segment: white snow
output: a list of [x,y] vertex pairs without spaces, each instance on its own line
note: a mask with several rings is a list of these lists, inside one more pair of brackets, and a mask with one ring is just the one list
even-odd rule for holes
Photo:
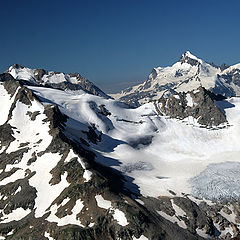
[[6,216],[3,211],[2,214],[3,212],[3,217],[0,219],[2,219],[1,223],[7,223],[13,221],[18,221],[25,217],[26,216],[32,211],[29,209],[24,210],[23,208],[17,208],[7,215]]
[[103,195],[96,195],[95,197],[98,207],[106,209],[108,209],[112,207],[111,201],[107,200],[106,200],[101,196]]
[[6,235],[8,236],[12,235],[14,233],[14,229],[13,229]]
[[61,204],[63,206],[67,203],[69,202],[70,198],[68,197],[64,199]]
[[[12,117],[8,123],[17,129],[13,129],[14,133],[13,137],[17,139],[11,143],[7,150],[7,153],[14,151],[18,148],[20,143],[24,143],[28,142],[30,143],[29,147],[37,149],[39,152],[45,150],[50,143],[52,139],[48,132],[49,130],[49,123],[43,123],[43,120],[48,117],[43,113],[44,109],[43,105],[36,101],[33,101],[31,106],[26,105],[21,102],[17,101],[16,106],[12,113]],[[34,121],[30,120],[30,116],[27,115],[27,112],[33,112],[38,110],[40,114],[36,116],[36,118]],[[36,144],[40,140],[44,140],[40,144]]]
[[[213,66],[209,64],[198,58],[189,52],[187,52],[181,56],[197,60],[199,64],[196,65],[192,65],[186,62],[178,62],[168,67],[158,67],[154,68],[152,73],[148,77],[146,81],[138,85],[134,86],[129,90],[124,90],[119,93],[113,94],[109,94],[114,98],[118,100],[122,97],[129,97],[131,100],[131,94],[135,94],[140,96],[138,101],[142,104],[150,101],[159,99],[164,93],[164,92],[170,88],[177,92],[188,92],[196,89],[201,86],[207,89],[212,91],[217,94],[221,94],[225,95],[229,97],[234,96],[240,96],[240,87],[233,81],[226,80],[222,75],[227,74],[231,71],[239,71],[240,67],[240,64],[234,65],[221,72],[221,69]],[[141,95],[146,92],[146,96],[141,99]]]
[[178,206],[174,203],[173,199],[171,199],[172,206],[175,211],[175,214],[176,216],[187,217],[187,215],[185,211],[183,210]]
[[35,82],[34,79],[34,70],[29,68],[17,68],[19,69],[11,67],[9,69],[9,74],[11,74],[15,79],[20,80],[18,79],[27,80],[31,82]]
[[[194,119],[188,118],[181,121],[174,119],[170,119],[166,116],[158,116],[152,103],[145,104],[135,109],[130,109],[118,102],[87,94],[83,92],[77,95],[58,90],[39,87],[29,87],[47,104],[51,102],[58,105],[61,111],[69,116],[65,132],[67,136],[77,141],[81,137],[88,139],[82,131],[88,131],[88,127],[95,125],[97,135],[102,133],[101,142],[94,144],[89,141],[90,147],[96,155],[96,160],[102,164],[119,170],[133,179],[133,183],[137,185],[144,196],[170,196],[169,190],[174,191],[179,196],[184,193],[207,199],[212,199],[218,197],[234,196],[240,191],[239,162],[240,147],[239,143],[240,129],[239,125],[240,119],[240,99],[235,97],[218,104],[226,113],[230,126],[219,130],[211,130],[197,127]],[[25,177],[27,169],[37,173],[29,179],[29,184],[37,189],[36,207],[36,217],[42,216],[60,194],[69,184],[66,179],[67,173],[61,176],[61,181],[54,185],[48,184],[52,177],[51,171],[63,157],[59,154],[47,153],[38,157],[37,161],[28,166],[27,162],[31,157],[33,152],[38,153],[45,150],[51,142],[52,138],[49,134],[49,123],[42,122],[46,118],[43,105],[35,101],[32,102],[32,106],[28,106],[18,101],[13,112],[12,119],[8,122],[17,129],[13,129],[15,139],[6,150],[9,153],[19,148],[20,143],[30,142],[30,150],[24,154],[20,162],[16,159],[15,163],[6,166],[6,171],[10,171],[14,167],[18,169],[15,173],[1,181],[0,186]],[[111,201],[103,199],[102,195],[95,196],[97,204],[100,208],[109,209],[119,224],[126,224],[127,220],[123,212],[112,207]],[[71,149],[66,159],[65,163],[76,157],[83,168],[85,181],[90,181],[92,173],[86,169],[83,161]],[[67,216],[61,220],[54,216],[58,206],[52,205],[50,218],[60,224],[65,224],[68,220],[80,225],[80,221]],[[160,214],[184,227],[184,222],[179,220],[178,216],[185,216],[184,211],[172,203],[177,215],[172,217],[160,212]],[[99,113],[99,105],[104,105],[111,115],[106,117]],[[6,101],[12,101],[0,85],[0,97]],[[30,116],[26,115],[27,111],[40,111],[34,121],[30,120]],[[80,201],[74,210],[76,214],[80,212],[82,206]],[[187,65],[182,64],[185,72],[189,70]],[[220,172],[223,181],[216,180]],[[228,215],[228,219],[233,221],[234,215]],[[26,213],[18,210],[22,218]],[[194,104],[189,97],[188,105]],[[67,200],[61,203],[67,204]],[[6,109],[4,115],[8,114]]]
[[[229,105],[230,103],[236,107],[225,108],[230,127],[213,131],[203,128],[198,128],[197,120],[190,117],[181,121],[164,117],[158,116],[152,103],[145,104],[136,109],[128,109],[121,104],[113,100],[108,100],[95,96],[84,93],[77,96],[72,94],[57,90],[38,87],[29,87],[41,98],[48,99],[59,106],[61,111],[72,118],[67,122],[66,134],[74,139],[78,139],[83,136],[82,130],[87,131],[90,124],[94,124],[98,131],[103,133],[101,141],[96,145],[92,144],[91,147],[97,155],[96,160],[105,165],[124,171],[124,173],[134,179],[134,183],[138,185],[142,194],[146,196],[170,196],[169,190],[173,191],[180,197],[182,192],[189,194],[192,192],[192,184],[189,180],[197,176],[212,163],[217,163],[224,162],[228,159],[234,162],[238,162],[238,154],[240,153],[239,138],[240,130],[239,126],[240,98],[234,98],[227,100]],[[98,106],[103,104],[112,115],[106,117],[98,114]],[[217,190],[216,184],[210,180],[209,184]],[[149,136],[153,137],[149,143]],[[120,162],[120,165],[115,163]]]
[[52,238],[48,232],[45,232],[44,235],[44,237],[48,238],[50,240],[54,240],[54,238]]
[[51,83],[56,83],[65,82],[67,81],[64,74],[63,73],[55,74],[53,72],[49,72],[49,74],[48,75],[44,75],[42,79],[44,81],[42,82]]
[[85,182],[87,182],[91,180],[91,178],[92,172],[88,170],[85,170],[83,176],[85,178]]
[[173,95],[174,98],[179,99],[180,99],[179,95]]
[[15,92],[14,94],[11,98],[11,95],[7,92],[1,82],[0,84],[0,100],[1,104],[0,113],[1,118],[0,119],[0,125],[4,124],[7,120],[9,112],[9,110],[14,100],[17,93],[18,93],[19,87]]
[[[70,75],[68,74],[61,73],[57,73],[53,71],[46,71],[46,74],[44,74],[41,80],[42,82],[40,83],[55,83],[55,84],[63,82],[68,82],[76,84],[78,81],[76,77],[70,77]],[[9,73],[16,79],[20,79],[29,81],[33,83],[38,83],[36,79],[35,80],[36,73],[37,75],[36,69],[31,69],[26,67],[20,68],[17,69],[17,68],[10,67],[9,69]]]
[[235,225],[236,223],[236,213],[235,215],[234,211],[232,204],[231,206],[226,206],[233,212],[230,214],[225,213],[222,209],[220,212],[220,214],[230,222],[234,223]]
[[121,210],[113,208],[111,202],[112,201],[106,200],[101,196],[103,195],[96,195],[95,197],[98,207],[106,209],[110,209],[110,213],[111,211],[113,214],[113,218],[117,221],[119,225],[125,226],[129,224],[124,213]]
[[199,61],[201,63],[203,63],[203,61],[194,55],[189,51],[186,51],[183,55],[192,59]]
[[194,106],[194,102],[190,94],[188,93],[186,94],[187,106],[192,107]]
[[196,231],[198,235],[204,238],[208,238],[207,239],[212,237],[208,234],[206,234],[206,232],[202,229],[197,228]]
[[[65,188],[69,186],[69,184],[66,179],[67,175],[66,171],[65,173],[62,177],[61,182],[55,185],[50,185],[49,182],[51,180],[52,176],[49,172],[56,164],[56,160],[57,161],[61,160],[57,158],[60,156],[58,154],[54,154],[48,153],[50,154],[44,154],[35,164],[39,164],[37,167],[38,171],[37,172],[33,177],[29,179],[29,183],[36,188],[37,192],[37,197],[35,201],[37,208],[35,212],[35,216],[40,217],[44,214],[46,210],[50,205],[61,193]],[[52,164],[48,163],[50,158],[52,160]],[[48,194],[47,195],[44,193],[48,192]]]
[[138,199],[135,200],[142,205],[144,205],[144,202],[142,200]]
[[87,226],[89,227],[93,227],[95,224],[96,223],[91,223]]
[[232,227],[226,227],[225,230],[220,230],[220,227],[218,223],[214,223],[214,225],[216,228],[221,234],[220,233],[219,237],[223,237],[228,233],[230,233],[233,238],[234,235]]
[[148,240],[148,238],[143,235],[142,235],[138,238],[137,238],[133,236],[133,240]]
[[63,216],[65,217],[60,218],[56,216],[56,213],[59,207],[63,205],[62,203],[60,206],[57,206],[55,203],[50,209],[51,213],[48,217],[47,220],[50,222],[56,222],[58,226],[63,226],[69,224],[80,225],[78,226],[84,227],[79,219],[77,219],[77,214],[80,213],[84,206],[83,201],[79,200],[77,200],[75,204],[75,205],[71,211],[71,214],[69,215]]
[[16,191],[15,191],[14,195],[21,191],[21,190],[22,189],[20,185]]
[[179,227],[186,229],[187,229],[187,227],[184,221],[179,219],[178,217],[174,215],[175,216],[171,216],[162,211],[157,211],[157,213],[167,220],[173,223],[177,223]]
[[74,153],[72,149],[70,149],[70,150],[67,157],[66,158],[64,162],[66,163],[70,162],[73,158],[77,158],[78,161],[81,165],[83,169],[85,169],[85,165],[83,161],[80,159],[78,155]]
[[126,218],[124,213],[118,209],[115,209],[113,215],[113,217],[116,221],[117,219],[118,224],[122,226],[125,226],[129,224]]

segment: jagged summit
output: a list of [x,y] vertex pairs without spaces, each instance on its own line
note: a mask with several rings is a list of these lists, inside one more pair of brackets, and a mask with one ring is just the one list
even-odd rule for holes
[[240,96],[240,63],[229,67],[228,65],[224,64],[219,67],[212,63],[206,62],[195,56],[187,50],[176,63],[168,67],[155,67],[150,74],[145,82],[142,83],[124,90],[116,94],[111,94],[112,97],[118,100],[123,101],[135,107],[147,102],[154,100],[158,100],[166,91],[187,92],[196,89],[200,86],[217,94],[220,94],[227,97],[234,96]]
[[180,60],[179,58],[179,62],[183,63],[187,63],[193,66],[200,64],[204,63],[203,62],[203,61],[194,55],[189,51],[187,51],[182,54]]
[[38,85],[50,87],[68,91],[75,91],[83,90],[88,93],[107,98],[111,98],[91,82],[78,73],[67,73],[52,71],[48,71],[44,69],[33,69],[25,67],[19,64],[15,64],[11,66],[5,72],[12,75],[16,79],[25,81],[24,83],[29,85]]
[[25,67],[23,65],[15,63],[14,65],[13,63],[13,65],[9,67],[9,69],[12,68],[18,69],[22,69]]

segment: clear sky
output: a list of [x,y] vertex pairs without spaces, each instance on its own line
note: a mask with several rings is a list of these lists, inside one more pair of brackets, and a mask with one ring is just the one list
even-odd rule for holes
[[210,62],[232,64],[240,62],[240,33],[239,29],[240,19],[240,0],[203,0],[199,1],[193,0],[170,0],[166,1],[156,0],[49,0],[15,0],[7,1],[1,0],[0,27],[1,31],[0,38],[0,67],[1,73],[14,63],[18,63],[28,67],[67,72],[78,72],[108,93],[138,82],[143,82],[154,67],[170,65],[177,61],[184,51],[189,50],[194,54],[203,59]]

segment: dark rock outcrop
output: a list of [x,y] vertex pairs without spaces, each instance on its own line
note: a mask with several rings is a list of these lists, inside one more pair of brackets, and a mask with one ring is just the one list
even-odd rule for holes
[[196,119],[196,123],[209,127],[217,126],[224,123],[228,123],[225,114],[217,106],[214,101],[220,100],[224,100],[224,96],[216,95],[202,87],[199,88],[190,92],[186,93],[180,93],[166,97],[164,96],[157,101],[158,107],[155,103],[155,105],[159,114],[170,116],[171,118],[184,119],[191,116]]

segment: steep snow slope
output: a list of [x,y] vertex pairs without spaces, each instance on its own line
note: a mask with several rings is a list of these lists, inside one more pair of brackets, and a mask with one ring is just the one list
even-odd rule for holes
[[165,93],[170,94],[174,92],[186,92],[197,88],[200,86],[212,91],[216,94],[221,94],[228,97],[240,95],[240,68],[239,64],[230,67],[226,69],[207,63],[187,51],[181,57],[178,62],[169,67],[158,67],[153,69],[147,80],[143,83],[133,87],[131,87],[117,94],[110,95],[116,99],[129,103],[134,106],[158,99]]

